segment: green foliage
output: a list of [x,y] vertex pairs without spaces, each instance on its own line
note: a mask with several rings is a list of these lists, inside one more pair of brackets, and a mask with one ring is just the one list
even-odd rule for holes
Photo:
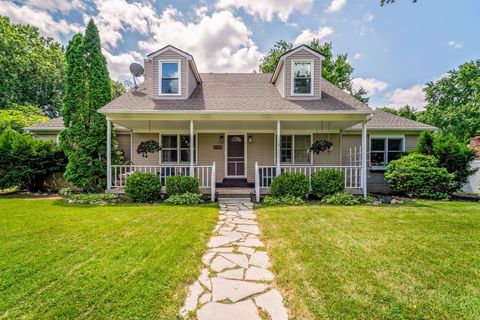
[[322,139],[316,141],[310,146],[309,151],[310,151],[318,155],[319,154],[332,148],[333,144],[331,141],[330,141]]
[[477,171],[471,168],[471,163],[476,157],[475,151],[459,140],[451,134],[445,134],[439,133],[435,134],[428,132],[424,132],[421,136],[416,151],[422,154],[434,156],[438,160],[439,166],[446,169],[450,173],[454,174],[454,183],[453,187],[455,191],[460,189],[468,181],[468,177],[475,173]]
[[198,179],[193,177],[187,176],[168,176],[166,180],[166,191],[169,196],[177,195],[187,193],[199,193],[199,183]]
[[[88,24],[85,37],[79,34],[75,35],[69,43],[66,54],[67,58],[66,86],[62,114],[66,130],[62,130],[61,139],[62,146],[69,160],[65,174],[68,181],[72,182],[78,187],[88,192],[93,192],[101,190],[106,186],[106,117],[96,111],[111,100],[111,90],[109,77],[105,59],[101,52],[99,34],[94,24],[91,20]],[[121,163],[121,153],[116,142],[114,132],[112,127],[112,163]]]
[[102,193],[88,193],[84,194],[82,193],[78,193],[76,194],[70,194],[64,197],[68,199],[68,200],[72,200],[76,203],[87,204],[91,204],[112,203],[117,203],[120,197],[116,194]]
[[0,109],[9,108],[12,104],[27,105],[35,105],[40,107],[51,117],[58,116],[61,105],[64,88],[65,57],[62,45],[52,39],[41,36],[37,28],[29,25],[12,24],[7,17],[0,16],[0,69],[2,74],[0,78]]
[[421,121],[422,115],[423,117],[423,113],[422,111],[418,111],[414,108],[407,105],[405,106],[400,108],[401,109],[396,109],[388,107],[377,108],[376,110],[385,112],[389,113],[415,121]]
[[[311,48],[322,54],[325,58],[322,62],[322,77],[338,87],[347,91],[356,98],[365,103],[368,103],[368,99],[366,90],[363,87],[358,90],[353,89],[352,81],[354,68],[348,63],[348,54],[338,54],[335,58],[333,54],[331,43],[320,43],[319,39],[312,39],[310,44]],[[270,49],[268,54],[261,59],[259,68],[261,73],[273,73],[281,55],[293,48],[293,44],[282,40],[275,43],[274,48]]]
[[144,141],[139,144],[137,148],[137,153],[143,155],[141,156],[146,158],[148,155],[148,153],[153,153],[158,152],[162,149],[160,145],[157,141],[153,140],[147,140],[149,141]]
[[[382,6],[386,4],[391,4],[395,2],[395,0],[380,0],[380,5]],[[416,0],[412,0],[413,3],[415,3],[418,1]]]
[[391,161],[388,165],[385,174],[385,178],[389,184],[393,192],[405,195],[423,198],[432,198],[439,199],[448,197],[454,189],[453,185],[454,175],[450,173],[444,168],[440,168],[438,161],[435,157],[416,153],[412,153],[397,160]]
[[438,81],[428,83],[425,90],[428,103],[424,116],[422,120],[441,129],[444,133],[452,134],[460,140],[466,142],[480,129],[480,60],[464,63],[456,70],[449,71],[447,75]]
[[4,131],[9,128],[21,133],[25,127],[44,122],[48,120],[48,117],[44,116],[42,110],[38,107],[31,105],[25,105],[23,106],[14,104],[8,109],[0,109],[0,133]]
[[290,205],[301,205],[305,204],[305,202],[304,198],[300,197],[288,196],[280,197],[270,196],[266,196],[263,201],[265,205],[277,205],[281,204]]
[[272,196],[281,198],[289,196],[295,197],[306,198],[309,192],[310,187],[309,183],[309,179],[304,174],[298,173],[284,173],[274,178],[271,184],[271,192]]
[[111,88],[111,96],[112,100],[115,99],[120,96],[126,92],[126,88],[125,87],[122,83],[118,81],[110,80]]
[[38,191],[42,189],[46,178],[49,173],[59,171],[64,168],[65,159],[61,150],[50,141],[39,140],[34,138],[29,135],[19,133],[10,129],[8,129],[0,135],[0,189],[18,186],[22,189],[26,188],[32,191]]
[[140,203],[144,203],[153,202],[159,199],[161,191],[161,183],[159,178],[156,174],[135,172],[127,178],[125,188],[125,193],[130,201]]
[[344,191],[345,186],[344,177],[343,173],[333,169],[327,169],[323,170],[319,170],[312,175],[311,182],[312,193],[318,198],[323,199],[324,197],[332,195],[336,193]]
[[168,197],[164,202],[167,204],[178,205],[194,205],[198,204],[203,203],[202,195],[197,193],[194,193],[188,192],[186,193],[173,195]]
[[326,197],[321,201],[326,204],[337,205],[344,205],[346,206],[357,205],[361,203],[361,201],[349,193],[347,192],[341,192]]

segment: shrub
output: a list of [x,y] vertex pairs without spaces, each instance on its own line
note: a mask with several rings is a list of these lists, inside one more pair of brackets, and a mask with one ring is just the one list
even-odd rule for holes
[[313,175],[311,180],[312,192],[315,196],[321,199],[327,196],[333,195],[340,192],[343,192],[345,187],[344,174],[336,170],[332,169],[327,169],[318,171]]
[[282,198],[288,196],[306,198],[309,192],[309,182],[308,177],[300,173],[284,173],[274,178],[271,184],[271,192],[272,196]]
[[454,175],[447,172],[446,168],[439,168],[437,159],[433,156],[429,156],[416,153],[412,153],[397,160],[391,161],[388,165],[385,173],[385,177],[393,192],[416,197],[427,198],[444,198],[449,196],[453,190],[453,183]]
[[0,136],[0,189],[15,187],[22,189],[28,189],[32,191],[38,191],[43,189],[45,180],[49,173],[58,171],[62,171],[65,167],[65,158],[61,150],[50,141],[40,140],[36,139],[29,135],[16,132],[10,129],[6,129]]
[[169,196],[177,195],[187,193],[199,193],[199,184],[198,179],[188,176],[168,176],[166,180],[166,191]]
[[264,204],[271,205],[277,205],[281,204],[292,205],[301,205],[305,203],[305,202],[304,198],[298,197],[288,196],[282,197],[266,196],[264,199]]
[[161,192],[161,184],[160,180],[157,175],[150,173],[145,173],[135,172],[127,178],[126,182],[125,191],[126,195],[130,201],[135,202],[143,203],[156,201],[159,197]]
[[325,197],[322,201],[323,203],[335,205],[343,205],[347,206],[352,205],[357,205],[361,203],[361,201],[352,195],[347,192],[341,192],[336,194]]
[[76,203],[88,204],[111,203],[115,203],[117,202],[119,198],[117,194],[99,193],[91,193],[83,194],[80,193],[76,194],[70,194],[64,197],[70,200],[71,200]]
[[430,132],[424,132],[420,137],[416,151],[422,154],[434,156],[439,161],[439,166],[446,169],[450,173],[454,174],[454,191],[459,190],[467,181],[469,176],[473,174],[476,170],[471,168],[471,163],[476,157],[474,150],[470,148],[464,143],[460,141],[454,136],[440,133],[434,134]]
[[177,205],[192,205],[199,204],[203,202],[202,195],[197,193],[194,193],[188,192],[186,193],[173,195],[168,197],[164,202],[168,204]]

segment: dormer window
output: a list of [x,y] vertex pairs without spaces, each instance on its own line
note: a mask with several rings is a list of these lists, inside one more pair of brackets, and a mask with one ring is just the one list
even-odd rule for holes
[[303,61],[293,60],[292,63],[292,96],[309,96],[314,94],[313,85],[313,74],[312,76],[313,68],[313,60]]
[[167,61],[160,61],[159,66],[159,74],[161,78],[159,82],[159,89],[160,95],[181,95],[181,71],[180,73],[181,67],[179,60],[169,60]]

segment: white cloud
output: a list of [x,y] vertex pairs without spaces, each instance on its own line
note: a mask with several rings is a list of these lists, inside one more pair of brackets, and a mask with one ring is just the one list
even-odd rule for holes
[[[308,13],[311,10],[314,0],[217,0],[216,7],[220,9],[235,8],[237,9],[242,8],[250,15],[256,16],[265,21],[272,21],[275,15],[283,22],[287,21],[292,12],[296,10],[304,14]],[[345,1],[347,0],[340,0]]]
[[329,13],[337,12],[339,11],[346,5],[347,1],[348,0],[332,0],[329,6],[326,10]]
[[8,16],[12,22],[17,23],[28,24],[36,26],[43,35],[51,37],[58,41],[61,34],[64,35],[79,32],[82,28],[77,24],[69,23],[63,19],[56,21],[53,18],[48,12],[28,7],[28,5],[18,6],[13,3],[5,1],[0,1],[0,15]]
[[387,94],[388,101],[387,106],[395,108],[400,108],[406,105],[408,105],[417,109],[422,109],[426,105],[424,89],[426,87],[422,84],[419,84],[406,89],[398,88],[391,92]]
[[39,9],[50,11],[69,11],[75,9],[84,8],[84,3],[79,0],[26,0],[25,5]]
[[464,46],[464,44],[460,42],[454,41],[450,41],[446,44],[449,46],[455,49],[462,49]]
[[152,23],[150,40],[140,41],[139,45],[141,49],[152,52],[166,45],[171,44],[193,55],[201,72],[250,72],[258,69],[258,64],[262,55],[251,38],[251,32],[240,18],[233,16],[232,12],[225,10],[201,17],[197,22],[185,22],[180,19],[180,12],[172,7],[168,7],[162,13],[158,19]]
[[372,78],[364,78],[359,77],[352,79],[352,84],[354,89],[357,90],[361,88],[362,87],[366,90],[367,90],[369,96],[375,95],[376,93],[384,91],[388,86],[388,84],[382,81]]
[[323,27],[322,27],[315,31],[313,31],[310,29],[301,30],[303,31],[298,35],[294,41],[294,45],[306,44],[310,44],[311,40],[315,38],[315,39],[319,39],[320,41],[324,40],[333,34],[334,32],[333,28],[327,26]]
[[132,51],[115,55],[104,49],[103,53],[107,61],[109,72],[112,79],[119,80],[131,79],[130,70],[129,72],[129,67],[132,62],[136,62],[143,65],[143,55],[136,51]]
[[358,60],[362,58],[362,54],[360,53],[355,53],[353,57],[354,60]]
[[374,16],[371,12],[367,12],[364,16],[364,19],[369,22],[373,21],[374,17]]

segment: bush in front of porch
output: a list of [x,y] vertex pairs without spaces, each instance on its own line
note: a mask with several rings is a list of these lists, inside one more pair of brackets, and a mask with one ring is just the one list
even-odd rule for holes
[[334,195],[334,194],[343,192],[345,188],[345,178],[343,173],[338,171],[334,169],[327,169],[323,170],[320,170],[312,175],[311,182],[312,194],[320,199],[326,198],[325,197]]
[[187,176],[182,176],[168,176],[166,180],[166,193],[170,196],[178,195],[188,193],[199,193],[199,183],[198,179],[193,177]]
[[125,188],[125,192],[127,197],[130,201],[140,203],[144,203],[153,202],[159,199],[161,192],[161,183],[157,175],[150,173],[145,173],[135,172],[127,178]]

